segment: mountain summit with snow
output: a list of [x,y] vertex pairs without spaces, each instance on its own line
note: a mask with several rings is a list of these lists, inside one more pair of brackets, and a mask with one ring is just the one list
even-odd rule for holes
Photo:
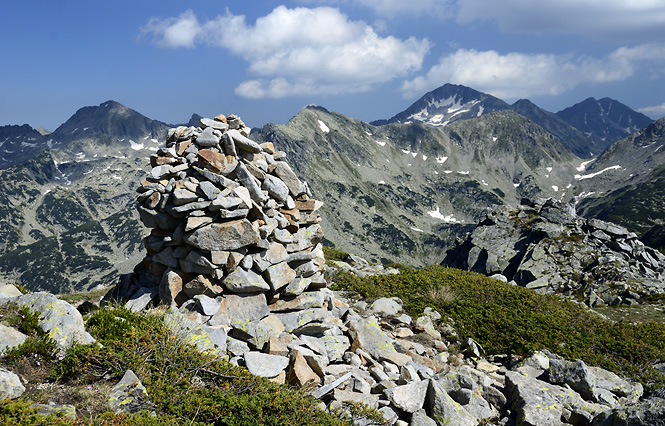
[[379,120],[372,123],[374,125],[380,125],[392,123],[398,123],[405,124],[413,122],[419,122],[434,126],[444,126],[455,121],[475,118],[488,113],[501,110],[509,109],[510,105],[495,97],[464,86],[452,84],[446,84],[426,94],[404,111],[387,120]]

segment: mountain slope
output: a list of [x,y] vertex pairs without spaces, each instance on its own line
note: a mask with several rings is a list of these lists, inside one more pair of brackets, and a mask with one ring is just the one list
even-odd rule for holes
[[581,158],[587,158],[592,156],[595,149],[594,145],[589,143],[587,139],[582,133],[560,118],[555,114],[542,109],[530,101],[522,98],[511,105],[511,109],[517,113],[531,120],[559,138],[573,153]]
[[36,154],[47,148],[44,136],[35,129],[26,124],[21,126],[15,125],[0,126],[0,169],[3,169],[26,160],[30,158],[29,155]]
[[134,207],[134,190],[149,167],[149,156],[165,139],[168,125],[147,118],[115,102],[109,101],[97,107],[84,107],[48,137],[53,148],[38,153],[28,152],[30,159],[0,171],[0,236],[3,242],[0,246],[0,275],[9,280],[20,280],[38,289],[48,290],[55,293],[90,288],[100,284],[111,285],[120,273],[129,272],[140,260],[141,239],[144,231],[140,225]]
[[387,120],[371,122],[375,125],[382,125],[392,123],[402,123],[419,122],[434,126],[444,126],[454,121],[474,118],[488,113],[511,108],[508,104],[495,97],[461,85],[446,84],[426,94],[404,111]]
[[615,142],[648,126],[653,120],[642,114],[615,100],[606,97],[598,100],[592,97],[556,113],[556,115],[586,135],[594,154],[598,154]]
[[452,123],[445,127],[434,127],[418,123],[375,126],[317,107],[307,107],[285,125],[268,124],[251,135],[254,140],[273,142],[277,148],[285,151],[300,176],[307,180],[315,198],[326,201],[321,211],[326,238],[341,248],[366,256],[375,261],[397,260],[414,265],[431,264],[442,259],[443,251],[468,224],[473,223],[490,206],[517,203],[522,196],[560,196],[574,173],[574,166],[579,160],[555,137],[520,115],[509,111],[501,111],[474,119]]
[[662,118],[641,131],[633,134],[610,146],[585,172],[585,176],[597,175],[592,179],[580,181],[577,186],[579,191],[584,193],[588,196],[580,204],[579,208],[582,214],[622,224],[632,231],[642,234],[656,225],[662,225],[665,221],[665,118]]

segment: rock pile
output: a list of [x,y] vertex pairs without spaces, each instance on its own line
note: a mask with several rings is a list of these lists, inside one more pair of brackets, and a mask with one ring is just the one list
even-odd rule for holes
[[643,244],[635,234],[618,225],[595,219],[587,219],[577,216],[574,206],[551,199],[534,201],[524,200],[516,211],[502,206],[490,212],[476,227],[465,240],[449,251],[442,264],[488,275],[499,274],[508,280],[546,294],[557,294],[582,300],[590,306],[600,305],[637,304],[642,298],[661,293],[665,290],[665,255]]
[[215,119],[201,118],[199,128],[180,126],[169,131],[166,146],[151,156],[151,172],[138,189],[137,206],[141,221],[152,231],[143,241],[148,253],[142,263],[114,289],[116,297],[135,300],[130,307],[138,310],[157,297],[165,304],[179,306],[193,298],[266,293],[269,299],[297,295],[309,288],[325,287],[323,274],[324,258],[320,243],[323,238],[319,215],[315,212],[323,204],[311,198],[307,184],[298,179],[285,159],[284,152],[276,151],[271,143],[258,144],[248,138],[249,130],[238,117],[219,115]]
[[[650,424],[659,425],[665,417],[665,400],[658,394],[642,399],[643,388],[600,368],[588,366],[579,360],[569,361],[546,351],[536,353],[526,359],[505,355],[486,356],[480,346],[471,339],[455,344],[460,350],[451,350],[456,334],[452,327],[437,327],[442,315],[428,308],[417,319],[403,313],[401,301],[396,298],[379,299],[371,303],[347,300],[341,295],[324,288],[307,291],[288,301],[280,300],[266,306],[264,293],[236,295],[229,299],[204,297],[187,301],[179,308],[172,307],[164,319],[170,329],[202,350],[211,350],[245,367],[254,374],[298,387],[320,400],[321,409],[345,408],[345,402],[361,402],[379,411],[388,425],[413,426],[499,424],[549,425],[558,424],[589,425],[617,425],[640,424],[639,419],[656,419]],[[128,370],[109,395],[108,407],[117,413],[156,409],[138,377]],[[17,398],[26,390],[16,374],[0,369],[0,398]],[[45,414],[56,411],[76,416],[74,406],[43,405]],[[24,296],[12,295],[7,300],[21,303]],[[48,312],[47,306],[34,305],[38,312]],[[47,315],[40,315],[40,327],[47,324]],[[209,325],[220,321],[228,325]]]

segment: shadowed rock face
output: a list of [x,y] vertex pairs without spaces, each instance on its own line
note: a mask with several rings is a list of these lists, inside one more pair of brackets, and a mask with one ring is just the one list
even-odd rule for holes
[[663,292],[664,286],[665,256],[658,251],[644,245],[635,234],[618,225],[594,219],[585,219],[577,216],[574,206],[550,199],[534,201],[524,200],[522,205],[515,211],[505,207],[496,209],[487,215],[463,242],[448,252],[442,264],[489,275],[500,274],[518,284],[545,294],[558,294],[573,298],[580,298],[591,307],[600,304],[636,304],[643,297]]

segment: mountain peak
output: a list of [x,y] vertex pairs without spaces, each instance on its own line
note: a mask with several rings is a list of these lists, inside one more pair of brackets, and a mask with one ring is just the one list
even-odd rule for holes
[[392,123],[402,123],[419,122],[435,126],[445,126],[451,122],[479,117],[484,114],[500,110],[509,109],[509,105],[503,101],[491,95],[480,92],[465,86],[448,83],[427,93],[405,110],[388,120],[382,120],[372,123],[378,125]]

